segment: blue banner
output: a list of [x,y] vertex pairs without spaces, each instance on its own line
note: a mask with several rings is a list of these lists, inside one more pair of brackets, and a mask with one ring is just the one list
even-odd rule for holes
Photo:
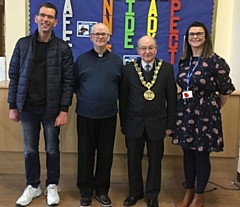
[[[54,30],[57,36],[67,41],[72,48],[75,60],[81,53],[90,50],[93,46],[89,38],[91,27],[97,22],[104,22],[109,27],[111,35],[108,47],[111,51],[117,54],[121,57],[133,55],[137,55],[136,48],[137,40],[142,36],[148,34],[156,39],[158,47],[157,57],[162,59],[175,65],[175,70],[177,70],[177,64],[179,59],[182,54],[183,50],[184,35],[189,25],[194,21],[202,21],[206,26],[211,34],[212,28],[212,23],[214,4],[214,0],[50,0],[58,8],[58,23]],[[45,1],[41,0],[29,0],[30,6],[30,33],[32,34],[37,27],[33,17],[38,14],[38,6]]]

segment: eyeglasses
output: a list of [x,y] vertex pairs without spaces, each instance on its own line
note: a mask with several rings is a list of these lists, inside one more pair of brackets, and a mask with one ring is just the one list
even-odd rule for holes
[[155,46],[151,46],[147,47],[138,47],[140,50],[144,52],[148,50],[151,51],[152,51],[156,48],[158,47]]
[[48,15],[43,13],[39,13],[38,16],[40,16],[42,18],[47,17],[49,19],[55,19],[57,17],[50,15]]
[[195,32],[191,32],[187,35],[189,35],[189,37],[194,37],[196,35],[198,37],[202,37],[204,34],[204,32],[199,32],[193,33]]
[[102,36],[104,38],[108,37],[109,34],[107,33],[90,33],[93,35],[98,38],[98,37]]

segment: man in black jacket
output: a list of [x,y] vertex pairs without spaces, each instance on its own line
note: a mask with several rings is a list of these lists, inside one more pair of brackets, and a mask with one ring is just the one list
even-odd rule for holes
[[176,86],[174,76],[173,66],[165,61],[156,59],[157,47],[155,39],[149,36],[144,36],[138,40],[137,51],[141,59],[132,63],[125,65],[123,71],[120,98],[120,115],[122,131],[125,136],[127,149],[128,161],[128,170],[130,195],[125,200],[123,206],[133,206],[138,200],[143,198],[144,196],[141,160],[142,160],[145,142],[146,142],[149,165],[145,193],[147,200],[147,207],[158,207],[158,202],[157,198],[161,187],[161,162],[164,151],[164,137],[172,133],[174,122],[174,115],[176,103]]
[[44,130],[44,134],[46,155],[47,177],[46,183],[47,205],[57,205],[60,201],[58,193],[60,189],[58,186],[60,175],[60,162],[59,139],[60,126],[66,124],[68,119],[67,111],[72,102],[73,88],[73,58],[71,49],[66,42],[56,37],[52,29],[57,23],[57,9],[52,3],[45,3],[40,5],[38,13],[35,18],[38,28],[33,35],[28,36],[19,39],[16,45],[10,62],[9,73],[9,79],[10,77],[8,100],[10,110],[9,114],[9,118],[16,122],[21,120],[23,135],[24,151],[27,186],[22,195],[15,204],[22,206],[26,206],[31,202],[33,198],[40,196],[42,192],[40,188],[40,165],[38,148],[39,144],[39,136],[41,125],[42,124]]

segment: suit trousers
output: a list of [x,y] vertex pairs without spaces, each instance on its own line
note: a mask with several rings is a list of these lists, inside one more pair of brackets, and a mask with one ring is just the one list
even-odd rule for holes
[[126,137],[127,152],[128,160],[128,171],[129,185],[130,195],[137,196],[143,194],[143,189],[144,183],[143,185],[142,168],[142,161],[144,150],[145,142],[147,147],[148,165],[148,169],[146,182],[145,193],[147,199],[156,199],[161,189],[161,162],[163,157],[164,151],[164,139],[154,140],[150,140],[147,134],[145,129],[143,134],[140,138],[136,138]]
[[116,116],[108,118],[102,119],[93,119],[77,115],[77,120],[78,146],[78,166],[77,185],[80,191],[82,197],[91,197],[95,190],[95,194],[99,196],[108,194],[110,186],[110,179],[111,169],[113,158],[113,151],[115,138],[116,126]]

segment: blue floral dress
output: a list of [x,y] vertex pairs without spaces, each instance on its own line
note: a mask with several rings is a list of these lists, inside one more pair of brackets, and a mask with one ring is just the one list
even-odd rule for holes
[[[220,99],[218,94],[226,95],[230,95],[235,89],[229,76],[230,68],[223,58],[214,53],[209,58],[205,59],[201,58],[190,79],[189,84],[189,88],[193,93],[193,98],[183,99],[181,94],[178,95],[178,99],[175,120],[176,121],[173,136],[173,144],[179,145],[187,149],[194,149],[200,151],[223,151],[224,146],[223,142],[222,123],[220,109]],[[191,70],[197,62],[198,58],[193,56],[191,68],[189,64],[190,60],[180,60],[179,65],[179,73],[177,74],[176,81],[183,91],[185,91],[187,87],[187,77],[189,70]]]

